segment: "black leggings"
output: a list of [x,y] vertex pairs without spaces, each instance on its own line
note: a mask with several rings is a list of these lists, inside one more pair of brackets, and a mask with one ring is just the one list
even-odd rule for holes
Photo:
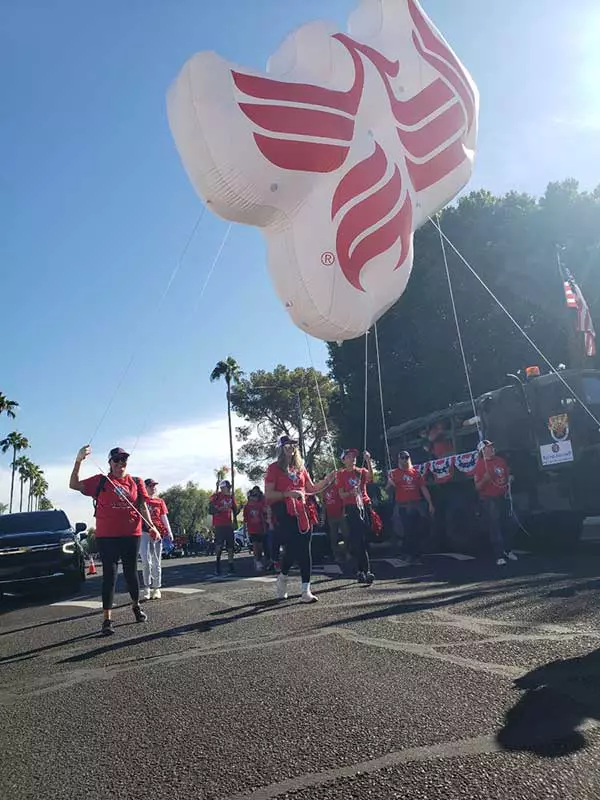
[[311,532],[305,533],[300,533],[298,527],[298,519],[286,513],[279,513],[278,518],[278,527],[279,541],[283,543],[284,552],[281,564],[281,573],[287,576],[293,565],[297,563],[300,569],[302,583],[310,583],[312,567],[311,544]]
[[346,506],[345,511],[349,537],[350,552],[356,563],[357,571],[366,573],[370,571],[369,546],[370,524],[370,519],[369,510],[365,507],[362,511],[356,506]]
[[139,603],[139,583],[137,562],[141,537],[137,536],[125,536],[123,537],[106,537],[97,538],[97,547],[101,559],[103,571],[102,582],[102,601],[104,610],[110,610],[113,606],[119,559],[122,563],[124,578],[132,601],[135,606]]

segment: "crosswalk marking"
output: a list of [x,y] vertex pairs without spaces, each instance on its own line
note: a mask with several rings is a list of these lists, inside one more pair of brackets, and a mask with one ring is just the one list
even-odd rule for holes
[[51,604],[51,607],[77,607],[98,610],[102,608],[102,602],[95,600],[71,599],[73,600],[62,601]]
[[194,586],[179,586],[177,587],[162,587],[162,591],[177,593],[186,595],[187,594],[203,593],[207,590]]
[[252,582],[273,583],[278,579],[272,576],[256,576],[254,577],[244,578],[243,580]]

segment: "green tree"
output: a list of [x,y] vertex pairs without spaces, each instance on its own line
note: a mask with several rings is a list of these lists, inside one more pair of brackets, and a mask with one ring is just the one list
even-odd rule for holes
[[[312,472],[316,469],[320,459],[326,459],[330,470],[332,466],[327,439],[327,422],[331,406],[337,400],[337,388],[331,378],[311,368],[298,368],[290,370],[279,364],[272,372],[260,370],[241,380],[232,392],[232,405],[235,411],[250,424],[236,428],[238,439],[243,443],[238,453],[237,468],[246,474],[252,482],[259,482],[264,475],[268,461],[274,457],[277,439],[283,434],[298,436],[302,429],[307,468]],[[318,382],[319,392],[315,389]]]
[[44,496],[39,499],[38,510],[52,510],[54,507],[52,502],[48,498]]
[[0,503],[0,515],[5,514],[8,508],[8,505],[4,503]]
[[16,401],[9,400],[4,394],[0,392],[0,416],[3,412],[7,417],[15,419],[16,415],[16,411],[19,405]]
[[200,528],[210,526],[210,516],[208,511],[209,501],[212,491],[201,489],[196,483],[189,482],[184,486],[179,485],[171,487],[160,495],[164,499],[169,511],[169,518],[174,534],[183,535],[196,532]]
[[214,382],[221,379],[225,379],[226,385],[227,413],[228,419],[229,444],[230,452],[230,465],[232,489],[235,490],[234,460],[233,447],[233,437],[231,415],[231,391],[232,387],[238,384],[243,374],[236,360],[229,355],[226,360],[217,362],[210,376],[210,381]]
[[9,506],[9,513],[12,513],[14,490],[15,473],[17,468],[16,464],[17,458],[17,453],[30,447],[29,442],[25,436],[17,432],[12,432],[7,437],[0,441],[0,448],[4,454],[10,450],[14,451],[11,466],[12,470],[11,477],[11,486]]
[[[600,300],[600,189],[592,193],[580,192],[575,181],[550,184],[540,200],[513,191],[500,198],[483,191],[471,193],[441,215],[442,230],[551,361],[578,367],[584,359],[582,337],[576,338],[578,364],[569,344],[573,337],[574,314],[566,309],[562,282],[557,265],[557,245],[561,245],[561,261],[574,273],[594,316]],[[430,223],[416,233],[414,268],[405,293],[378,324],[386,428],[469,398],[438,233]],[[448,246],[448,261],[469,371],[475,396],[503,384],[508,373],[541,361],[538,355]],[[331,409],[344,441],[349,441],[355,431],[364,429],[364,339],[329,345],[329,369],[340,390],[339,401]],[[368,365],[368,419],[370,448],[380,460],[383,456],[382,427],[375,348],[370,334]],[[599,362],[589,358],[587,366],[594,366]]]

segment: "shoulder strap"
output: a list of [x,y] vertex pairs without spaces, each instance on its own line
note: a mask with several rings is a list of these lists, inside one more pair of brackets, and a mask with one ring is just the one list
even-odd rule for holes
[[101,475],[100,479],[99,479],[97,487],[93,497],[94,515],[96,517],[97,504],[98,498],[101,492],[103,491],[108,479],[106,475]]

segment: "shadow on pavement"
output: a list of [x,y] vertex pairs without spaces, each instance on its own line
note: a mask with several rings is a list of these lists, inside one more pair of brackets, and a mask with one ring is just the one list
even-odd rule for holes
[[565,660],[558,660],[537,668],[515,681],[515,688],[527,690],[516,705],[506,713],[504,727],[497,733],[497,740],[503,749],[509,751],[527,751],[546,758],[554,758],[579,751],[587,746],[585,735],[578,729],[586,719],[593,718],[600,721],[600,650],[596,650],[587,655]]

